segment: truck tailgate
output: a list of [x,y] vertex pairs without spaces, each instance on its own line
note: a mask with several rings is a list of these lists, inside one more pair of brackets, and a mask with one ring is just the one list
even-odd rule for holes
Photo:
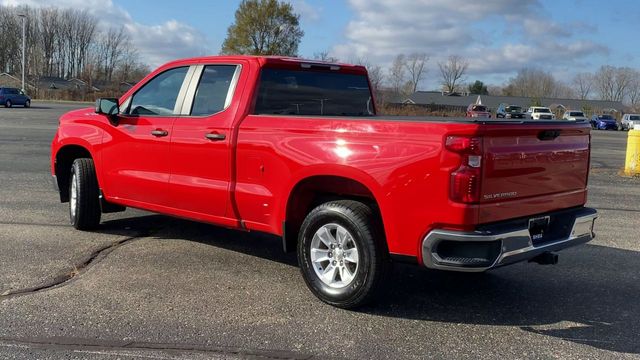
[[[480,199],[481,209],[485,203],[504,207],[506,203],[522,204],[522,207],[507,206],[514,212],[510,217],[532,215],[539,209],[546,211],[555,210],[551,200],[555,198],[558,208],[584,205],[585,200],[590,158],[590,129],[588,125],[560,121],[537,124],[529,122],[517,124],[484,124],[482,132],[484,159]],[[495,212],[481,212],[481,222],[497,220]],[[530,206],[535,203],[545,203],[545,207]]]

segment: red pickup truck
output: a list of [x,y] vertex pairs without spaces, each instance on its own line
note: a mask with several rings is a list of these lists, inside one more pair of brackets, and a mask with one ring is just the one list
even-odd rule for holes
[[348,309],[369,302],[382,287],[393,261],[411,262],[435,269],[459,271],[482,271],[524,260],[555,264],[555,251],[592,240],[596,211],[585,207],[590,156],[590,125],[581,121],[514,121],[473,118],[453,119],[377,116],[365,67],[278,57],[225,56],[196,58],[172,62],[160,67],[118,99],[100,98],[94,108],[72,111],[62,116],[52,146],[51,171],[62,202],[69,202],[71,223],[80,231],[98,227],[101,214],[132,207],[248,231],[261,231],[281,236],[285,251],[297,251],[302,275],[311,291],[325,302]]

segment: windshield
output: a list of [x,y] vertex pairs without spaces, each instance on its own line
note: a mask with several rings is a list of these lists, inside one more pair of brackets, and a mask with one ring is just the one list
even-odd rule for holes
[[597,118],[604,120],[613,120],[613,117],[610,115],[601,115]]
[[572,112],[571,111],[570,116],[579,117],[584,117],[584,116],[583,112]]
[[472,111],[486,112],[486,107],[481,105],[476,105],[472,106]]
[[547,108],[535,108],[534,111],[536,113],[550,113],[551,111]]
[[254,114],[310,115],[337,116],[370,116],[374,115],[367,75],[360,75],[322,71],[300,70],[291,70],[271,68],[263,68],[261,74]]

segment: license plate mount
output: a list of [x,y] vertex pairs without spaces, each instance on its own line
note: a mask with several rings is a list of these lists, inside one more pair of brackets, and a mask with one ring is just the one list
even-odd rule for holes
[[543,241],[544,238],[549,228],[550,220],[550,216],[546,216],[542,217],[538,217],[529,219],[528,227],[531,238],[534,243],[537,242]]

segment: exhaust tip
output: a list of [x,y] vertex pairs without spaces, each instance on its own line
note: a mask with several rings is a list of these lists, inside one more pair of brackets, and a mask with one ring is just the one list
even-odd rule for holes
[[541,265],[556,265],[558,262],[558,258],[559,258],[558,254],[557,254],[550,252],[545,252],[529,260],[529,262],[534,262]]

